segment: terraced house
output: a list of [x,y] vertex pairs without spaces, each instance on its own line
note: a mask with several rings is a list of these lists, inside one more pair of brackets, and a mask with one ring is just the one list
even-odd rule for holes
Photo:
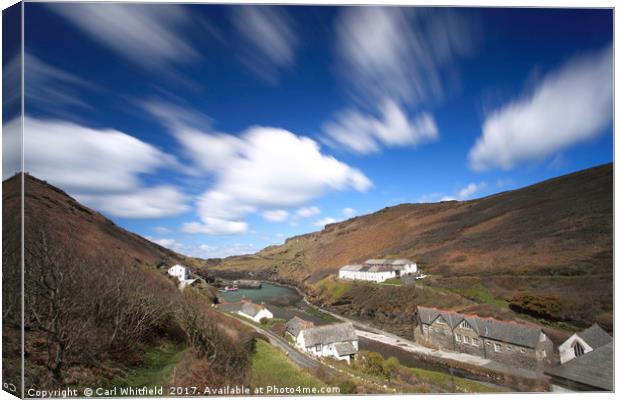
[[470,354],[511,365],[529,369],[533,368],[541,369],[550,364],[553,357],[553,343],[539,327],[512,322],[508,322],[487,318],[424,307],[418,307],[416,315],[416,327],[414,333],[415,341],[428,347]]

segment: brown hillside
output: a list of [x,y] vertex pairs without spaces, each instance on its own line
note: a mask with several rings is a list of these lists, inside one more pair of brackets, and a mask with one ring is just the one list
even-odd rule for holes
[[[607,319],[612,306],[613,238],[613,164],[607,164],[549,180],[523,188],[469,201],[455,201],[426,204],[404,204],[327,226],[322,231],[290,238],[282,246],[271,246],[251,256],[231,257],[221,261],[215,269],[265,271],[280,279],[311,285],[336,271],[342,265],[371,258],[410,258],[417,261],[426,272],[434,276],[432,283],[438,286],[459,290],[481,284],[496,297],[508,300],[523,292],[560,298],[562,314],[578,321],[594,320],[594,314]],[[578,305],[574,293],[580,293]]]
[[[108,259],[112,258],[127,265],[144,265],[155,266],[161,263],[181,262],[185,257],[167,249],[122,228],[99,213],[84,206],[61,190],[25,173],[24,189],[25,195],[25,232],[27,236],[36,225],[44,224],[48,234],[61,243],[71,237],[79,237],[81,241],[72,243],[76,252],[89,257],[93,256]],[[17,175],[3,182],[3,211],[8,218],[4,219],[5,229],[11,232],[19,232],[20,180]]]

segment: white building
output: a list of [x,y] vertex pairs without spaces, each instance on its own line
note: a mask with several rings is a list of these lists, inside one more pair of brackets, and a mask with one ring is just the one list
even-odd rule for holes
[[577,357],[579,357],[607,344],[611,342],[614,339],[602,329],[598,324],[595,324],[581,332],[575,333],[559,346],[558,348],[560,355],[560,362],[563,364]]
[[333,357],[339,360],[345,360],[349,363],[358,351],[358,338],[351,323],[341,323],[337,324],[327,325],[300,330],[295,340],[295,346],[305,352],[318,357]]
[[383,259],[370,259],[361,264],[347,265],[339,269],[339,279],[358,280],[371,281],[379,283],[392,278],[397,278],[406,275],[417,273],[417,264],[412,261],[404,259],[391,260]]
[[168,269],[168,274],[173,277],[175,277],[181,282],[187,280],[189,277],[189,271],[187,267],[178,264],[173,266]]
[[273,315],[267,308],[262,305],[256,304],[249,301],[244,301],[239,311],[237,312],[239,315],[252,320],[259,323],[264,318],[268,319],[272,319]]

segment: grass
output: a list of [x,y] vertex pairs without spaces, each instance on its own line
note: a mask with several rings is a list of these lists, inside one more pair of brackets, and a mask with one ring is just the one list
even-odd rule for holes
[[152,349],[145,354],[140,365],[125,371],[126,375],[124,377],[115,379],[110,382],[110,387],[131,387],[154,386],[163,385],[167,383],[172,373],[174,368],[182,359],[185,348],[183,344],[167,343],[158,347]]
[[303,310],[307,313],[323,320],[323,321],[332,323],[342,322],[341,320],[335,317],[330,314],[324,312],[312,305],[308,305],[307,309]]
[[352,284],[338,280],[334,275],[330,275],[312,285],[314,290],[321,292],[321,297],[328,299],[331,302],[333,302],[342,296],[350,290]]
[[400,286],[403,284],[401,279],[399,278],[391,278],[386,280],[382,283],[387,284]]
[[280,351],[262,340],[257,340],[255,352],[252,357],[252,365],[250,373],[250,384],[254,387],[265,387],[275,385],[281,387],[314,387],[319,388],[325,386],[323,382],[316,378],[308,372],[296,366]]
[[482,383],[459,377],[453,377],[447,373],[419,368],[404,367],[421,380],[445,390],[449,392],[458,393],[484,393],[499,392],[498,388],[489,386]]

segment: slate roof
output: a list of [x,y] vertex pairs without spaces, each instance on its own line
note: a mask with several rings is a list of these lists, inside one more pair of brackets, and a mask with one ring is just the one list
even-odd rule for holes
[[364,264],[371,265],[391,265],[396,266],[414,263],[412,261],[405,259],[390,260],[388,259],[369,259],[364,262]]
[[326,325],[302,330],[303,335],[306,347],[314,346],[318,344],[327,344],[357,340],[357,335],[351,323],[340,323],[338,324]]
[[613,338],[606,332],[597,324],[595,324],[579,333],[577,335],[583,339],[588,345],[594,349],[598,348],[612,342]]
[[358,352],[357,351],[351,342],[347,342],[343,343],[339,343],[334,346],[336,351],[336,352],[339,356],[356,354]]
[[541,329],[537,327],[510,322],[499,321],[494,319],[462,314],[453,312],[418,306],[418,315],[423,324],[431,325],[440,315],[452,330],[464,320],[465,320],[480,337],[484,337],[490,339],[518,345],[524,347],[535,348],[539,340]]
[[610,342],[605,345],[581,356],[573,359],[546,372],[546,374],[593,387],[598,389],[612,391],[613,387],[613,342]]
[[298,333],[302,330],[314,327],[314,323],[310,321],[304,320],[296,316],[286,322],[286,331],[290,333],[295,337],[297,337]]
[[364,266],[360,264],[354,264],[352,265],[347,265],[340,268],[340,271],[353,271],[353,272],[361,270]]
[[243,313],[251,317],[253,317],[259,313],[264,307],[260,305],[250,302],[244,302],[240,310]]

